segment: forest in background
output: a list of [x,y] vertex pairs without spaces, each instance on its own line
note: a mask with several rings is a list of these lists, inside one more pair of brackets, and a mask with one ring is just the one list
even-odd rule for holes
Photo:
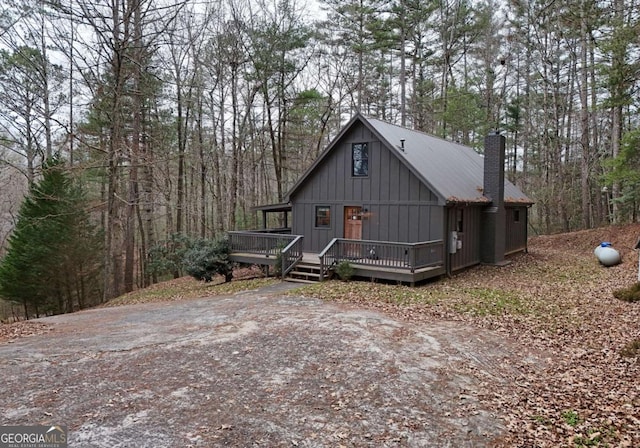
[[101,236],[94,267],[83,267],[90,279],[81,276],[60,285],[57,294],[68,309],[87,304],[85,294],[101,301],[154,282],[148,252],[180,235],[212,239],[227,230],[256,228],[259,224],[253,205],[282,202],[289,188],[356,111],[381,119],[469,145],[481,152],[481,141],[489,130],[500,129],[507,138],[507,176],[536,202],[530,213],[530,233],[553,233],[637,220],[640,197],[640,124],[638,119],[640,67],[640,8],[635,0],[571,0],[564,2],[529,0],[324,0],[312,5],[292,0],[0,0],[0,257],[6,253],[27,191],[43,178],[42,168],[51,157],[64,161],[65,174],[81,187],[84,207]]

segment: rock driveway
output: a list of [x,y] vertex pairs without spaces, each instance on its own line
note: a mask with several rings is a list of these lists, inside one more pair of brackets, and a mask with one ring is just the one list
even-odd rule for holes
[[492,414],[481,398],[490,387],[500,386],[512,364],[537,362],[524,356],[522,349],[492,333],[452,322],[406,323],[376,312],[281,294],[290,285],[282,285],[223,297],[98,309],[41,319],[54,328],[52,332],[0,344],[0,363],[3,375],[0,425],[55,424],[68,426],[70,447],[338,447],[342,446],[463,447],[486,446],[503,431],[500,417]]

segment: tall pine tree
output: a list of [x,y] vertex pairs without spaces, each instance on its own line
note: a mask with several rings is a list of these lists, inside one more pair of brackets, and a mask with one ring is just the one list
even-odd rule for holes
[[100,268],[100,240],[86,210],[86,203],[82,190],[64,169],[64,164],[56,157],[44,163],[42,179],[33,183],[20,209],[16,227],[10,237],[7,254],[0,263],[0,297],[22,306],[25,318],[35,316],[68,312],[94,304],[90,297],[101,297],[94,287],[98,284]]

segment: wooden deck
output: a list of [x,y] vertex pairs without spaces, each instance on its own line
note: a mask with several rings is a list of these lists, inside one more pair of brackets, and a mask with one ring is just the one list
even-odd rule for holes
[[396,281],[413,285],[416,283],[429,279],[442,276],[447,272],[444,266],[433,266],[417,269],[413,272],[407,269],[394,268],[381,266],[362,265],[355,262],[352,265],[354,269],[354,277],[368,278],[372,280],[382,279],[387,280]]
[[[416,269],[412,273],[409,267],[405,268],[388,266],[389,260],[380,259],[374,260],[364,258],[348,260],[354,270],[354,277],[374,280],[386,280],[407,283],[412,285],[419,282],[444,275],[447,271],[443,265],[432,266]],[[273,255],[250,253],[234,252],[230,254],[230,259],[235,262],[250,264],[263,265],[270,267],[275,265],[277,257]],[[320,268],[319,254],[305,252],[300,262],[309,265],[316,265]]]
[[244,252],[232,252],[229,257],[231,261],[238,263],[252,264],[257,265],[264,265],[271,266],[275,265],[277,261],[277,257],[273,255],[265,254],[260,254]]

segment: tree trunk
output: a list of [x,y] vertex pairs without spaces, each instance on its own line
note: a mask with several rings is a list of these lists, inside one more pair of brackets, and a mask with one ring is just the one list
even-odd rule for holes
[[40,35],[41,40],[40,45],[40,50],[42,54],[42,65],[43,101],[43,112],[45,136],[45,155],[46,159],[52,158],[53,152],[53,147],[51,127],[51,106],[50,101],[49,68],[47,45],[45,38],[47,34],[46,32],[44,16],[43,13],[40,18],[40,22],[41,26]]
[[239,111],[238,102],[238,66],[234,61],[231,68],[231,90],[232,112],[232,134],[231,138],[232,150],[232,155],[230,171],[230,180],[228,188],[228,203],[227,228],[231,230],[236,230],[236,216],[237,202],[238,180],[238,167],[240,154],[238,136],[238,115]]
[[[612,122],[611,131],[611,157],[615,159],[620,153],[623,128],[623,107],[622,102],[624,95],[625,86],[624,85],[625,81],[620,75],[623,73],[625,62],[626,45],[623,45],[619,42],[615,42],[611,57],[611,69],[614,75],[620,78],[617,84],[612,85],[612,89],[613,105],[611,113]],[[621,223],[620,208],[617,200],[620,196],[621,190],[619,182],[613,182],[611,194],[612,208],[612,219],[613,223]],[[613,0],[614,14],[614,21],[619,26],[624,26],[624,0]],[[617,40],[617,36],[613,37]]]
[[197,140],[198,144],[199,170],[199,217],[200,237],[205,238],[207,234],[207,215],[206,211],[207,207],[206,185],[207,179],[207,163],[205,159],[205,143],[204,132],[202,124],[204,112],[203,107],[202,95],[199,95],[198,100],[196,126],[197,124]]
[[581,70],[580,71],[580,96],[581,108],[580,112],[581,130],[581,139],[580,137],[581,151],[580,169],[581,177],[581,198],[582,220],[582,226],[585,230],[591,227],[591,219],[592,209],[590,189],[590,162],[591,154],[590,141],[588,91],[588,46],[589,34],[587,26],[586,7],[583,3],[581,10],[581,30],[580,53]]
[[143,272],[143,285],[147,286],[158,281],[155,273],[151,277],[148,267],[148,255],[149,249],[155,245],[155,233],[153,223],[154,216],[153,197],[153,161],[151,149],[143,131],[141,145],[141,155],[140,159],[142,174],[142,187],[143,221],[144,229],[141,248],[142,254],[145,260]]
[[175,227],[175,232],[179,234],[183,232],[184,191],[184,181],[186,134],[183,113],[183,96],[181,78],[180,72],[181,68],[177,63],[175,67],[176,72],[177,110],[177,129],[178,149],[177,188],[176,214]]
[[124,284],[125,293],[133,291],[135,282],[134,278],[136,247],[135,243],[136,227],[136,217],[139,213],[138,171],[140,147],[141,129],[142,87],[142,67],[144,63],[142,54],[143,50],[140,4],[130,5],[134,8],[133,15],[134,21],[133,50],[132,55],[133,83],[134,87],[131,93],[132,105],[132,128],[131,143],[129,147],[129,185],[128,202],[126,212],[125,245]]

